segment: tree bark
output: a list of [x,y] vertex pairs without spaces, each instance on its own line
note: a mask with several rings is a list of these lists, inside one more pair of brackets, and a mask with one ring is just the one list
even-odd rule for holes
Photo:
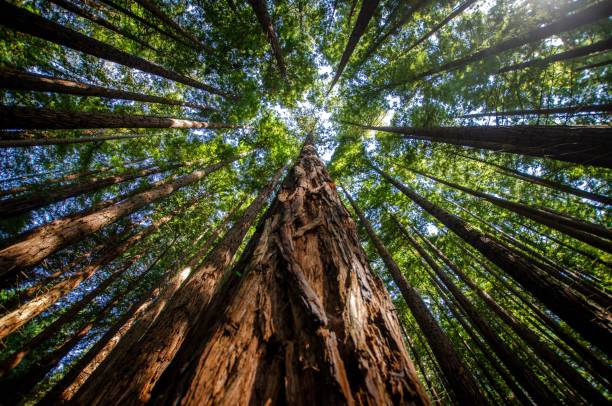
[[543,67],[555,62],[567,60],[589,55],[593,53],[606,51],[612,48],[612,38],[603,40],[587,46],[580,47],[543,58],[535,59],[501,68],[498,72],[500,74],[532,67]]
[[583,105],[571,107],[544,108],[538,109],[529,109],[509,111],[476,113],[462,115],[458,118],[477,118],[495,116],[495,117],[502,116],[535,115],[545,115],[566,114],[564,113],[573,114],[588,113],[592,112],[595,113],[599,112],[608,113],[612,112],[612,104],[599,104],[595,105]]
[[421,330],[425,336],[448,383],[457,404],[486,404],[484,397],[465,362],[455,350],[453,345],[429,310],[418,292],[403,275],[401,271],[382,241],[376,234],[373,228],[361,210],[347,192],[344,193],[350,203],[387,268]]
[[492,236],[482,233],[459,218],[424,198],[376,167],[372,166],[375,171],[409,198],[476,249],[485,257],[498,266],[519,283],[526,291],[530,292],[587,340],[611,356],[612,352],[608,344],[610,337],[610,323],[608,319],[607,311],[586,301],[573,290],[548,277],[546,273],[526,258],[510,250]]
[[490,126],[456,127],[422,128],[400,127],[381,127],[357,125],[365,129],[401,134],[405,137],[410,139],[425,140],[501,152],[506,152],[543,158],[547,158],[586,165],[591,165],[612,168],[612,129],[603,126]]
[[[606,404],[606,398],[581,376],[575,369],[564,361],[554,352],[534,333],[527,327],[514,318],[511,314],[504,309],[490,296],[477,285],[453,262],[432,243],[415,229],[411,227],[412,231],[421,238],[434,253],[441,260],[471,289],[483,300],[492,311],[532,348],[537,356],[548,364],[565,379],[567,384],[576,389],[581,396],[591,404]],[[456,287],[450,278],[437,266],[433,260],[394,216],[395,222],[402,233],[421,255],[449,289],[453,295],[458,294],[463,295]],[[519,377],[523,374],[515,375],[521,384],[525,385]],[[460,300],[456,299],[461,303],[468,299],[464,297]],[[470,311],[474,310],[477,316],[479,312],[474,307]],[[452,288],[448,283],[453,284]],[[498,354],[502,360],[502,355]]]
[[76,138],[51,138],[35,139],[13,140],[0,140],[0,148],[23,148],[35,146],[58,145],[65,145],[92,142],[102,142],[115,140],[119,140],[139,138],[161,136],[165,134],[157,133],[159,134],[134,134],[111,136],[78,137]]
[[[411,171],[425,177],[471,195],[485,200],[499,207],[513,212],[554,229],[607,252],[612,253],[612,240],[612,232],[606,228],[595,224],[583,221],[567,215],[537,208],[532,207],[519,203],[510,201],[485,193],[470,189],[442,179],[411,169]],[[596,237],[597,236],[605,238],[606,240]]]
[[7,89],[46,92],[51,92],[84,96],[92,96],[113,99],[127,100],[178,106],[183,106],[201,110],[215,110],[209,107],[188,102],[170,99],[165,97],[155,96],[140,93],[109,88],[63,79],[56,77],[38,74],[5,68],[0,70],[0,87]]
[[270,44],[282,77],[287,81],[287,68],[284,60],[282,48],[281,48],[278,36],[267,10],[267,4],[266,0],[248,0],[259,22],[266,37]]
[[17,31],[21,32],[103,59],[145,72],[225,97],[235,97],[213,87],[162,67],[139,57],[129,54],[102,42],[60,25],[24,9],[2,1],[0,5],[0,24]]
[[364,0],[358,15],[357,20],[344,50],[340,61],[329,89],[331,91],[341,76],[360,39],[367,29],[369,23],[372,18],[380,0]]
[[116,26],[105,19],[96,15],[65,0],[49,0],[50,2],[81,17],[101,26],[126,38],[129,39],[143,47],[151,50],[159,53],[159,51],[129,32]]
[[134,404],[150,400],[150,393],[166,366],[170,363],[182,344],[189,330],[193,327],[197,317],[205,308],[216,285],[223,276],[252,224],[276,187],[285,169],[281,168],[248,207],[245,212],[208,256],[200,267],[192,272],[187,280],[174,295],[143,338],[127,351],[133,362],[123,363],[117,368],[107,369],[104,377],[100,379],[102,386],[90,387],[87,383],[77,395],[75,401],[82,404]]
[[83,216],[69,217],[51,222],[34,230],[12,245],[0,250],[0,276],[18,273],[20,269],[34,266],[53,253],[68,246],[131,213],[149,204],[159,200],[186,186],[190,185],[204,178],[209,174],[249,154],[251,152],[235,156],[178,178],[174,180],[170,180],[103,209]]
[[245,128],[244,126],[228,124],[189,120],[174,118],[138,115],[131,115],[101,112],[80,112],[28,107],[14,107],[0,106],[0,128],[11,129],[77,129],[100,128],[206,128],[210,129],[235,128]]

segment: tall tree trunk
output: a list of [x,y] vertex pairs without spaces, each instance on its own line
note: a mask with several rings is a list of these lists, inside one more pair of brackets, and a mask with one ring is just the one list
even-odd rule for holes
[[532,67],[543,67],[555,62],[567,60],[589,55],[593,53],[606,51],[612,48],[612,38],[610,38],[605,40],[599,41],[593,44],[558,53],[544,58],[535,59],[501,68],[497,73],[505,73]]
[[472,227],[460,218],[450,213],[414,192],[406,186],[391,177],[385,172],[373,166],[374,170],[409,198],[476,249],[485,257],[498,266],[511,276],[527,291],[531,293],[573,328],[587,340],[598,347],[610,356],[612,351],[608,344],[610,337],[610,323],[608,319],[607,311],[586,301],[574,291],[552,279],[532,262],[510,250],[490,235],[485,234]]
[[363,0],[363,2],[354,27],[352,31],[337,68],[333,79],[329,89],[331,91],[341,76],[361,37],[366,31],[370,21],[374,15],[375,11],[379,4],[380,0]]
[[421,330],[425,336],[443,372],[455,400],[459,404],[486,404],[484,397],[464,361],[455,350],[451,342],[439,325],[427,307],[417,290],[411,286],[386,248],[383,242],[376,234],[368,220],[349,194],[345,192],[346,197],[350,203],[387,268]]
[[584,165],[592,165],[612,168],[612,132],[609,128],[596,126],[483,126],[461,127],[420,128],[402,127],[381,127],[357,125],[365,129],[401,134],[409,139],[425,140],[501,152],[506,152],[576,163]]
[[115,404],[136,403],[148,400],[152,389],[159,377],[181,346],[189,330],[193,327],[197,317],[205,308],[216,285],[230,265],[247,232],[277,186],[285,168],[281,168],[260,192],[241,217],[232,227],[207,257],[202,265],[191,273],[188,279],[172,297],[164,310],[150,327],[146,335],[126,352],[134,362],[124,363],[117,368],[107,369],[100,386],[93,388],[86,383],[76,396],[75,402],[85,404]]
[[152,116],[94,112],[82,112],[26,107],[14,107],[0,106],[0,128],[39,129],[77,129],[100,128],[207,128],[211,129],[230,128],[244,128],[243,126],[237,125],[218,123]]
[[[432,243],[415,229],[411,227],[413,233],[419,236],[434,253],[440,259],[471,289],[486,303],[488,307],[534,350],[535,354],[550,365],[558,373],[565,379],[567,384],[574,388],[589,402],[593,404],[605,404],[607,399],[598,391],[571,366],[564,361],[554,352],[533,332],[527,327],[518,321],[475,283],[454,263]],[[432,259],[400,223],[394,216],[395,222],[402,233],[419,252],[420,256],[427,255],[426,261],[447,286],[446,281],[453,284],[449,277],[435,263]],[[458,294],[463,294],[455,288],[448,287],[453,296],[456,289]],[[464,297],[460,302],[468,299]],[[433,264],[438,269],[433,269]]]
[[[492,195],[467,188],[422,172],[411,169],[409,170],[413,172],[450,187],[487,201],[499,207],[513,212],[566,234],[586,243],[606,251],[612,254],[612,240],[612,231],[602,226],[580,220],[568,215],[532,207],[519,203],[506,200]],[[596,237],[596,236],[602,237],[608,240]]]
[[129,54],[109,45],[53,22],[38,15],[4,1],[0,5],[0,24],[17,31],[25,33],[97,57],[161,77],[225,97],[233,98],[233,96],[213,87],[162,67],[134,55]]
[[98,142],[129,139],[151,137],[161,136],[165,134],[158,133],[156,134],[133,134],[110,136],[79,137],[75,138],[50,138],[34,139],[12,140],[0,140],[0,148],[23,148],[35,146],[58,145],[65,145],[92,142]]
[[595,4],[585,9],[566,16],[546,25],[538,27],[517,36],[500,42],[488,48],[486,48],[475,53],[452,61],[402,80],[394,81],[383,86],[384,88],[395,87],[442,72],[455,70],[474,62],[480,61],[526,44],[538,41],[554,35],[569,31],[587,24],[590,24],[612,15],[612,3],[606,1]]
[[534,109],[527,109],[510,111],[490,112],[466,114],[457,117],[460,118],[477,118],[494,116],[499,117],[503,116],[542,115],[571,114],[576,115],[582,113],[597,113],[599,112],[608,113],[612,112],[612,104],[597,104],[593,105],[582,105],[571,107],[544,108]]
[[[343,206],[309,136],[294,167],[240,259],[217,292],[207,311],[201,314],[196,326],[156,386],[151,399],[154,403],[231,404],[400,404],[423,405],[428,403],[402,341],[400,328],[381,280],[374,278],[358,239],[354,223]],[[227,348],[240,348],[228,357]]]
[[284,60],[283,53],[274,25],[267,10],[267,4],[266,0],[249,0],[249,2],[262,28],[262,29],[272,48],[273,53],[277,62],[278,67],[282,77],[287,81],[287,68]]
[[[460,156],[498,168],[500,172],[509,176],[534,184],[546,187],[550,189],[595,201],[608,205],[612,205],[612,198],[604,195],[586,191],[569,186],[552,180],[529,174],[500,165],[484,160],[478,158],[461,155]],[[609,106],[612,112],[612,105]]]
[[35,91],[42,92],[51,92],[84,96],[91,96],[114,99],[127,100],[178,106],[183,106],[201,110],[215,110],[210,107],[184,101],[175,100],[164,97],[148,95],[146,94],[109,88],[59,78],[45,75],[5,68],[0,70],[0,87],[5,89]]
[[590,64],[575,68],[574,71],[577,72],[584,70],[607,66],[611,64],[612,64],[612,59],[609,59],[604,61]]
[[133,41],[143,47],[156,52],[160,52],[159,51],[129,32],[116,26],[105,19],[87,11],[87,10],[77,6],[66,0],[48,0],[52,3],[79,16],[103,27],[124,37]]
[[0,275],[14,274],[18,273],[20,269],[34,266],[53,253],[68,246],[131,213],[149,204],[159,200],[186,186],[190,185],[204,178],[209,174],[249,154],[251,152],[238,155],[183,176],[163,183],[110,206],[83,216],[69,217],[51,222],[34,230],[23,237],[20,241],[0,250]]

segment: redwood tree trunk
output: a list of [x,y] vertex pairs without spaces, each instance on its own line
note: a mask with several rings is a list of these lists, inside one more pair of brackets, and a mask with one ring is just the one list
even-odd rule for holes
[[284,60],[283,53],[276,31],[268,13],[266,0],[248,0],[253,10],[256,15],[264,33],[270,44],[280,72],[283,78],[287,80],[287,68]]
[[477,118],[495,116],[506,116],[529,115],[543,115],[568,114],[592,113],[601,112],[608,113],[612,112],[612,104],[597,104],[595,105],[583,105],[572,107],[543,108],[539,109],[528,109],[508,111],[475,113],[458,116],[460,118]]
[[[307,141],[294,167],[230,276],[220,287],[206,312],[202,313],[195,327],[155,388],[151,400],[154,404],[293,404],[297,405],[370,404],[384,405],[397,404],[423,405],[428,403],[403,343],[399,324],[381,280],[374,276],[359,242],[354,223],[342,203],[313,145]],[[228,354],[227,348],[237,349]]]
[[160,136],[164,134],[129,134],[127,135],[105,136],[82,137],[72,138],[51,138],[29,139],[5,140],[0,140],[0,148],[22,148],[34,146],[53,145],[63,145],[93,142],[97,142],[117,140],[151,137]]

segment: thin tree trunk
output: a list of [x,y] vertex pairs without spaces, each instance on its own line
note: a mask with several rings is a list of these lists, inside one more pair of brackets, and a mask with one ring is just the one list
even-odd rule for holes
[[49,138],[37,139],[15,140],[0,140],[0,148],[23,148],[35,146],[58,145],[65,145],[92,142],[103,142],[107,141],[140,138],[161,136],[165,134],[158,133],[156,134],[138,134],[110,136],[79,137],[77,138]]
[[494,116],[506,116],[529,115],[547,115],[564,114],[568,113],[573,114],[588,113],[592,112],[594,113],[599,112],[608,113],[612,112],[612,104],[597,104],[595,105],[583,105],[571,107],[544,108],[538,109],[529,109],[509,111],[476,113],[462,115],[457,118],[476,118]]
[[439,396],[434,386],[428,376],[426,368],[424,366],[421,358],[416,347],[414,345],[411,339],[408,335],[404,329],[404,337],[406,342],[408,343],[409,349],[413,356],[412,356],[420,372],[424,379],[429,392],[431,394],[430,398],[431,398],[433,404],[437,404]]
[[609,59],[604,61],[590,64],[575,68],[574,71],[577,72],[584,70],[607,66],[611,64],[612,64],[612,59]]
[[497,241],[493,236],[484,234],[472,227],[460,218],[450,213],[414,192],[406,186],[392,178],[385,172],[372,165],[374,170],[409,198],[476,249],[484,256],[511,276],[527,291],[531,293],[573,328],[587,340],[612,356],[612,351],[609,346],[610,327],[607,312],[599,307],[587,302],[573,290],[548,277],[546,273],[526,258],[518,255]]
[[[564,378],[567,384],[576,389],[581,396],[590,403],[595,404],[606,404],[606,398],[598,391],[571,366],[564,361],[553,351],[531,330],[516,319],[475,283],[453,262],[438,248],[413,227],[411,227],[412,231],[419,236],[436,255],[441,260],[471,289],[485,302],[492,311],[510,327],[521,338],[532,348],[539,358],[545,361],[558,373]],[[394,217],[395,221],[402,232],[406,235],[407,231],[402,227],[398,220]]]
[[125,200],[95,212],[83,216],[60,219],[38,228],[29,233],[20,241],[0,250],[0,275],[4,275],[18,273],[20,269],[34,266],[53,253],[68,246],[131,213],[149,204],[159,200],[186,186],[190,185],[204,178],[209,174],[251,153],[251,152],[238,155],[183,176],[163,183],[149,190],[141,192]]
[[116,368],[107,369],[104,377],[100,379],[102,386],[91,387],[87,382],[76,395],[75,402],[92,405],[99,404],[127,404],[138,403],[149,399],[150,393],[165,368],[172,360],[184,341],[189,329],[193,327],[197,317],[205,308],[216,285],[223,276],[252,224],[276,187],[285,169],[281,168],[248,207],[245,212],[208,256],[200,267],[192,272],[188,279],[175,294],[141,340],[126,351],[135,362],[123,363]]
[[287,68],[284,60],[283,53],[274,25],[267,10],[267,4],[266,0],[248,0],[259,22],[266,37],[270,44],[282,77],[287,81]]
[[[484,160],[478,158],[461,155],[460,156],[498,168],[502,173],[524,181],[546,187],[550,189],[595,201],[608,205],[612,205],[612,198],[607,196],[575,188],[555,181],[532,175]],[[612,109],[612,105],[608,105],[610,109]]]
[[58,24],[24,9],[2,1],[0,5],[0,24],[17,31],[38,37],[78,51],[145,72],[225,97],[235,97],[213,87],[162,67],[139,57],[129,54],[109,45]]
[[[403,343],[399,324],[381,280],[374,277],[358,239],[354,223],[341,202],[309,136],[297,162],[238,262],[206,311],[202,313],[193,331],[156,386],[151,399],[154,403],[233,404],[393,404],[424,405],[429,403],[420,385]],[[229,357],[226,348],[242,348]],[[227,316],[219,319],[219,311]]]
[[372,18],[380,0],[363,0],[363,2],[354,27],[352,31],[337,68],[333,79],[329,89],[331,91],[341,76],[362,35],[366,32],[369,23]]
[[506,152],[543,158],[547,158],[587,165],[592,165],[612,168],[612,129],[604,126],[478,126],[464,127],[415,128],[407,127],[381,127],[357,125],[365,129],[401,134],[408,139],[425,140],[501,152]]
[[440,268],[430,255],[425,251],[405,228],[396,220],[396,225],[411,246],[417,251],[419,255],[426,263],[464,310],[472,322],[499,358],[518,381],[527,391],[530,396],[539,404],[547,405],[556,403],[556,397],[536,375],[529,369],[525,367],[525,363],[513,353],[513,351],[502,339],[496,332],[494,327],[482,316],[478,310],[465,296],[453,282]]
[[[513,212],[554,229],[607,252],[612,253],[612,240],[612,232],[604,227],[577,219],[568,215],[540,209],[532,207],[519,203],[506,200],[492,195],[467,188],[422,172],[410,169],[410,171],[450,187],[487,201],[499,207]],[[596,236],[602,237],[608,239],[597,238]]]
[[512,38],[500,42],[488,48],[482,50],[470,55],[463,57],[457,59],[408,78],[392,82],[383,86],[384,88],[395,87],[439,73],[447,71],[451,71],[475,62],[491,57],[526,44],[538,41],[554,35],[569,31],[574,29],[606,18],[612,14],[612,3],[606,1],[595,4],[585,9],[566,16],[546,25],[536,28]]
[[14,107],[0,106],[0,128],[39,129],[77,129],[100,128],[207,128],[212,129],[231,128],[245,128],[244,126],[218,123],[152,116],[94,112],[82,112],[26,107]]
[[603,40],[587,46],[580,47],[543,58],[531,60],[525,62],[512,65],[501,68],[498,72],[500,74],[532,67],[543,67],[555,62],[568,60],[592,54],[598,52],[606,51],[612,48],[612,38]]
[[137,101],[160,104],[189,107],[194,109],[205,110],[215,110],[210,107],[184,101],[175,100],[164,97],[148,95],[146,94],[103,87],[75,81],[63,79],[56,77],[5,68],[0,70],[0,87],[5,89],[35,91],[42,92],[51,92],[84,96],[91,96],[114,99]]
[[411,286],[407,279],[403,276],[401,271],[361,210],[348,193],[344,193],[350,203],[387,268],[421,330],[425,336],[449,384],[449,389],[453,392],[453,397],[458,404],[486,404],[484,397],[464,361],[455,350],[451,342],[439,325],[427,307],[417,290]]
[[79,16],[103,27],[124,37],[133,41],[143,47],[151,50],[159,53],[159,51],[129,32],[116,26],[103,18],[96,15],[65,0],[48,0],[52,3]]

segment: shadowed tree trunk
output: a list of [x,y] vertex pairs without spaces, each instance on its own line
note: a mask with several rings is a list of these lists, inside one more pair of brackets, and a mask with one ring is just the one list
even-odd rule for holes
[[161,77],[225,97],[234,97],[222,91],[213,87],[162,67],[134,55],[129,54],[102,42],[79,33],[21,8],[2,1],[0,5],[0,24],[20,32],[35,36],[81,52]]
[[141,340],[125,351],[134,362],[123,363],[116,368],[107,368],[98,385],[93,387],[86,383],[76,395],[75,402],[83,404],[134,404],[149,400],[151,390],[164,370],[181,346],[188,332],[195,324],[197,317],[206,306],[217,283],[223,276],[251,226],[278,184],[285,168],[281,168],[272,179],[260,192],[256,198],[206,258],[202,265],[191,273],[188,279],[175,294]]
[[331,91],[341,76],[360,39],[365,32],[370,22],[379,3],[379,0],[363,0],[363,2],[354,27],[344,50],[330,86],[329,91]]
[[[537,109],[529,109],[509,111],[475,113],[458,116],[458,118],[477,118],[495,116],[539,115],[545,115],[566,114],[595,113],[599,112],[608,113],[612,112],[612,104],[599,104],[595,105],[582,105],[571,107],[545,108]],[[475,158],[470,158],[471,159],[477,159]]]
[[488,150],[512,153],[576,163],[586,165],[592,165],[612,168],[612,129],[602,126],[483,126],[461,127],[420,128],[402,127],[384,127],[368,126],[356,124],[360,127],[366,129],[400,134],[409,139],[425,140]]
[[238,155],[183,176],[177,179],[168,181],[110,206],[83,216],[69,217],[51,222],[32,231],[24,236],[20,241],[0,250],[0,272],[2,276],[9,274],[16,274],[21,269],[34,266],[53,253],[68,246],[131,213],[149,204],[164,198],[180,188],[190,185],[204,178],[209,174],[251,153],[251,152]]
[[158,133],[160,134],[134,134],[128,135],[106,136],[83,137],[73,138],[51,138],[35,139],[13,140],[0,140],[0,148],[23,148],[35,146],[56,145],[63,145],[93,142],[97,142],[129,139],[160,136],[165,134]]
[[262,29],[272,48],[273,53],[277,62],[278,67],[282,77],[287,81],[287,68],[284,60],[283,53],[274,25],[267,10],[267,4],[266,0],[249,0],[249,2],[262,28]]
[[517,281],[526,291],[530,292],[586,339],[611,356],[612,350],[608,344],[610,337],[610,323],[608,319],[607,311],[586,301],[574,291],[551,278],[547,274],[528,259],[507,248],[492,236],[482,233],[468,224],[462,219],[434,204],[391,177],[385,172],[372,165],[373,169],[410,199],[479,251],[482,255],[498,266]]
[[183,106],[201,110],[214,110],[209,107],[188,102],[170,99],[165,97],[155,96],[140,93],[109,88],[59,78],[55,77],[5,68],[0,70],[0,87],[5,89],[35,91],[42,92],[51,92],[84,96],[92,96],[113,99],[127,100],[178,106]]
[[407,279],[402,275],[401,271],[361,210],[346,191],[346,196],[387,268],[421,330],[425,336],[448,383],[454,399],[459,404],[486,404],[482,393],[464,361],[455,351],[451,342],[427,307],[417,290],[411,286]]
[[[232,404],[398,404],[423,405],[428,403],[403,344],[399,325],[381,281],[372,274],[356,233],[355,225],[344,208],[309,136],[298,160],[240,259],[217,292],[207,311],[201,314],[195,328],[155,388],[151,399],[153,403]],[[240,348],[228,357],[227,348]]]
[[210,129],[231,128],[246,128],[239,125],[217,123],[153,116],[118,114],[114,113],[80,112],[28,107],[14,107],[0,106],[0,128],[15,129],[77,129],[100,128],[206,128]]
[[596,63],[590,64],[575,68],[574,71],[578,72],[579,71],[601,67],[607,66],[611,64],[612,64],[612,59],[609,59],[604,61]]

